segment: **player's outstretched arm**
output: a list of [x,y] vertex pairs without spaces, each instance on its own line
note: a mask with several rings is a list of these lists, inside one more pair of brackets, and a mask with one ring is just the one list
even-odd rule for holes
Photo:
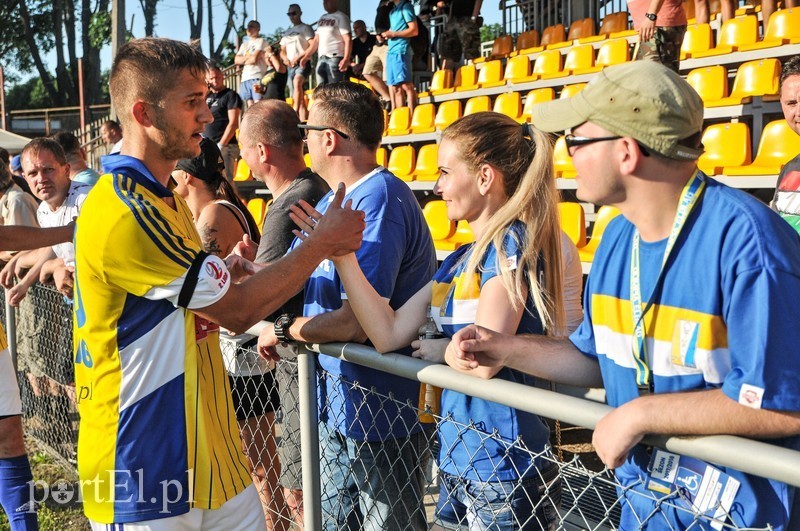
[[243,332],[265,316],[271,314],[300,290],[307,279],[322,260],[337,255],[353,252],[359,248],[365,226],[364,213],[350,208],[351,202],[342,205],[345,194],[345,186],[341,183],[325,215],[318,221],[314,232],[301,245],[279,260],[270,264],[239,284],[232,284],[223,298],[211,305],[195,311],[202,316],[234,332]]
[[0,249],[5,250],[26,250],[47,247],[72,240],[74,229],[74,222],[65,226],[53,228],[40,228],[24,226],[0,226]]

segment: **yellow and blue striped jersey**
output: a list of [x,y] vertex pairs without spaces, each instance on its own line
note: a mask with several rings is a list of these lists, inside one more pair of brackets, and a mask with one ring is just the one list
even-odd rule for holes
[[251,483],[232,406],[228,380],[219,348],[218,326],[195,315],[191,310],[206,307],[222,298],[230,286],[230,277],[222,259],[204,253],[189,210],[182,198],[175,196],[175,210],[162,199],[174,195],[156,181],[140,161],[120,154],[103,160],[110,174],[103,175],[86,200],[76,231],[74,347],[78,407],[81,418],[78,452],[78,466],[86,515],[98,523],[123,523],[177,516],[192,508],[215,509],[236,495]]

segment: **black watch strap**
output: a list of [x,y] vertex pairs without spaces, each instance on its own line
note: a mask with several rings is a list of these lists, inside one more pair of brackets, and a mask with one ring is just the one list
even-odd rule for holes
[[657,14],[653,13],[645,13],[645,17],[654,22],[657,20]]
[[282,343],[286,343],[294,341],[289,331],[290,327],[296,319],[295,315],[286,313],[279,316],[274,323],[274,332],[278,340]]

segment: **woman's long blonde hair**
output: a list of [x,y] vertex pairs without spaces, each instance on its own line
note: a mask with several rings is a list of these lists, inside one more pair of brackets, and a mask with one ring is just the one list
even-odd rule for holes
[[[475,243],[467,263],[465,278],[470,278],[480,269],[482,260],[491,243],[497,251],[497,267],[513,308],[525,305],[524,289],[525,283],[547,334],[552,335],[563,333],[565,321],[561,248],[561,231],[558,219],[557,194],[553,172],[552,144],[548,136],[528,124],[521,125],[509,117],[495,112],[480,112],[460,119],[445,130],[442,139],[452,142],[457,146],[462,161],[477,174],[481,165],[488,164],[500,173],[508,200],[489,220],[485,231]],[[510,268],[503,244],[509,228],[517,219],[525,225],[525,242],[518,242],[521,254],[515,270],[526,274],[516,274]],[[541,265],[544,273],[542,279],[537,273]]]

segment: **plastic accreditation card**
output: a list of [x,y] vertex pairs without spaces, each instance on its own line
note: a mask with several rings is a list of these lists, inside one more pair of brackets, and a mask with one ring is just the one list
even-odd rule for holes
[[679,499],[684,501],[694,510],[714,520],[710,524],[713,529],[721,530],[727,518],[735,496],[740,485],[739,481],[718,469],[700,460],[668,452],[658,449],[654,449],[648,468],[649,474],[646,485],[648,490],[664,494],[679,493]]

